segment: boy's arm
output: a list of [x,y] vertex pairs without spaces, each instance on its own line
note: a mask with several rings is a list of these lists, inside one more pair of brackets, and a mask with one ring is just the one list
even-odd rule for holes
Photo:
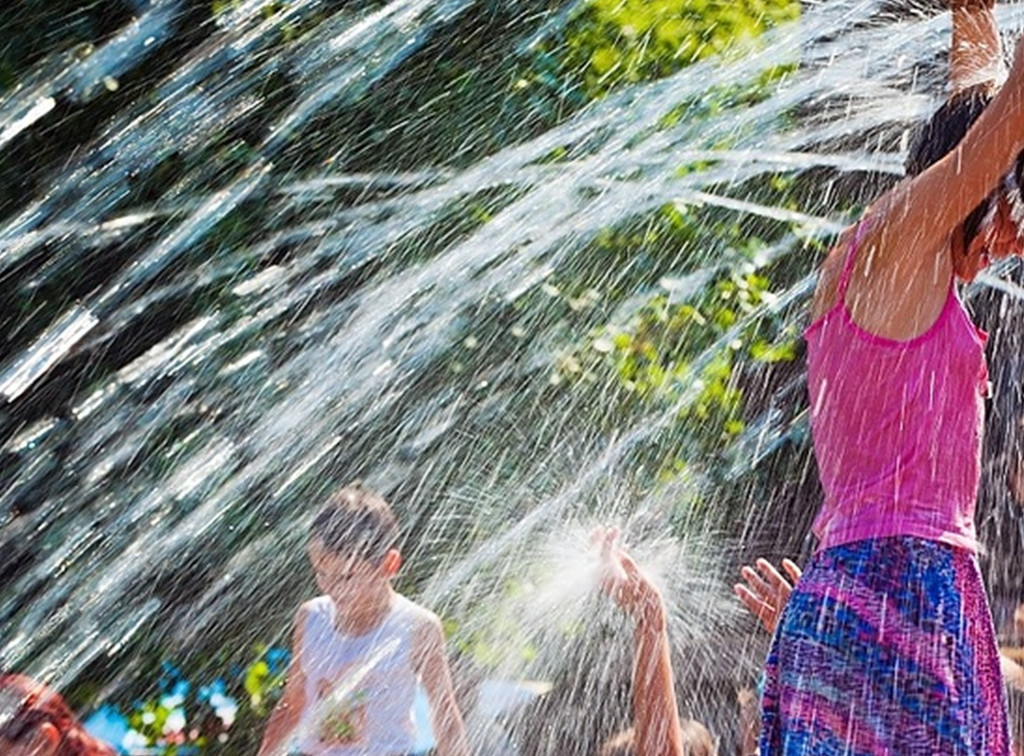
[[301,713],[305,705],[305,678],[299,658],[302,642],[302,631],[305,624],[305,610],[301,606],[296,616],[292,642],[292,656],[286,676],[285,687],[281,698],[269,716],[260,748],[257,756],[279,756],[285,753],[285,748],[290,737],[298,725]]
[[1000,77],[1003,70],[1002,46],[994,11],[995,0],[950,0],[952,15],[952,41],[950,51],[950,79],[951,95],[978,84],[995,84]]
[[414,639],[413,659],[416,671],[420,677],[430,703],[431,721],[436,742],[438,756],[469,756],[469,750],[462,718],[455,699],[453,684],[445,652],[443,632],[440,621],[436,616],[432,615],[417,627]]

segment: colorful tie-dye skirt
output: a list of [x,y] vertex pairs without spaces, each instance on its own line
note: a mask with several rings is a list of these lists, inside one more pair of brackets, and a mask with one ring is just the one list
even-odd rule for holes
[[975,556],[964,550],[919,538],[902,537],[863,541],[824,550],[813,557],[783,613],[766,663],[761,756],[1006,756],[1009,752],[1006,711],[994,630]]

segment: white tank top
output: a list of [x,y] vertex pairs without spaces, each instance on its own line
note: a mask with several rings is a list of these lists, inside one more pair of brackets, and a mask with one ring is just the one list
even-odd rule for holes
[[412,632],[427,611],[398,594],[394,594],[390,612],[376,628],[361,636],[344,635],[335,628],[335,605],[327,595],[309,601],[299,657],[305,680],[305,706],[300,716],[297,743],[299,750],[309,756],[390,756],[412,752],[416,739],[412,710],[416,694],[417,680],[411,661]]

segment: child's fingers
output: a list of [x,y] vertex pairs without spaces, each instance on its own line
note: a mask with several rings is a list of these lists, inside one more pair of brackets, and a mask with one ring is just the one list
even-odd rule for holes
[[789,559],[783,559],[782,564],[783,568],[789,576],[793,583],[797,583],[802,576],[802,570],[796,563]]
[[743,584],[736,584],[733,590],[745,606],[760,622],[762,626],[768,633],[773,634],[777,626],[779,613],[777,608],[772,604],[764,600]]
[[754,568],[745,565],[741,569],[741,575],[754,593],[764,599],[774,595],[775,591],[770,584],[766,582]]
[[736,584],[733,588],[736,595],[751,613],[763,623],[767,620],[771,618],[774,613],[774,607],[763,600],[745,585],[741,584]]
[[621,550],[617,550],[616,555],[620,563],[626,574],[632,576],[638,574],[640,570],[639,566],[630,554]]
[[614,543],[618,532],[607,526],[599,526],[591,532],[591,541],[598,548],[601,573],[601,590],[610,595],[614,590],[614,585],[621,572],[614,550]]
[[661,595],[659,590],[640,566],[630,555],[624,552],[618,552],[619,560],[626,583],[629,587],[629,591],[637,597],[656,595]]
[[619,542],[621,533],[621,529],[616,526],[607,527],[606,534],[606,542],[610,550],[617,550],[617,546]]
[[628,567],[636,568],[631,559],[618,548],[616,544],[620,531],[618,527],[600,526],[592,532],[591,539],[600,548],[601,572],[599,589],[617,603],[621,604],[626,600],[624,590],[628,582],[629,576]]
[[768,560],[762,558],[756,561],[756,565],[761,574],[764,578],[773,588],[773,592],[788,591],[791,587],[788,582]]
[[591,538],[592,542],[599,546],[602,556],[607,556],[611,554],[619,537],[620,531],[617,527],[605,526],[598,526],[592,533]]

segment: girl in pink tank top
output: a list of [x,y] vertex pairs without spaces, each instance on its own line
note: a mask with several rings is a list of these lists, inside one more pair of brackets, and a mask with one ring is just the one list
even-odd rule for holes
[[911,535],[975,551],[974,507],[979,477],[983,404],[988,378],[983,349],[987,336],[975,327],[962,306],[950,277],[944,304],[934,322],[918,335],[902,341],[877,335],[857,325],[844,301],[863,230],[862,224],[850,243],[832,307],[814,321],[805,333],[808,347],[808,378],[814,446],[825,498],[812,528],[821,549],[870,538]]
[[[1024,144],[1024,44],[1018,46],[1006,85],[992,98],[989,89],[960,91],[934,115],[911,152],[907,179],[881,197],[841,239],[823,265],[807,333],[808,383],[812,433],[825,498],[813,527],[820,544],[781,615],[766,666],[761,755],[1008,756],[1010,747],[995,638],[975,555],[974,508],[978,485],[986,369],[984,355],[985,334],[974,327],[956,294],[955,279],[970,281],[992,258],[1021,253],[1012,207],[1020,200],[1011,169]],[[999,39],[990,0],[954,0],[954,51],[973,49],[998,57]]]

